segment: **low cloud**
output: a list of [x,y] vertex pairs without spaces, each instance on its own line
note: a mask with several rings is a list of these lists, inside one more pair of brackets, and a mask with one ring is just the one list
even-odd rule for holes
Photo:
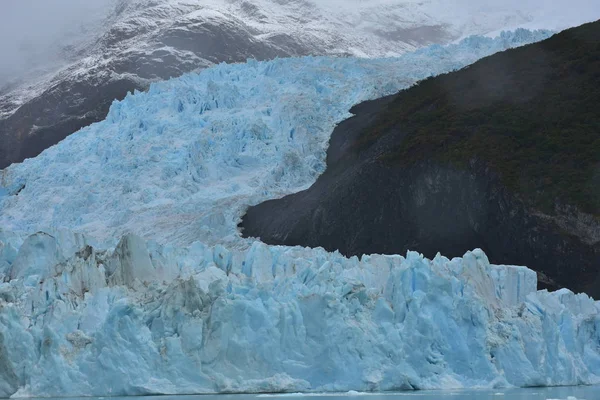
[[100,25],[99,23],[107,14],[116,0],[0,0],[0,85],[33,69],[53,65],[64,61],[65,55],[60,51],[66,45],[80,43],[93,35]]

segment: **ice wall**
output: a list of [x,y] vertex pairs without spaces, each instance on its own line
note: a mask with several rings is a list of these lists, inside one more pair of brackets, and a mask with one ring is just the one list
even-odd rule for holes
[[551,293],[536,290],[536,273],[523,267],[490,265],[484,253],[478,249],[452,260],[439,256],[432,261],[412,252],[405,257],[372,255],[349,259],[320,249],[270,247],[256,241],[245,251],[195,243],[186,248],[164,247],[127,234],[111,249],[96,248],[88,238],[63,231],[58,234],[39,233],[26,237],[0,233],[0,275],[14,278],[0,285],[0,396],[31,396],[134,395],[156,393],[179,393],[380,390],[582,384],[600,382],[600,304],[583,294],[575,295],[567,290]]

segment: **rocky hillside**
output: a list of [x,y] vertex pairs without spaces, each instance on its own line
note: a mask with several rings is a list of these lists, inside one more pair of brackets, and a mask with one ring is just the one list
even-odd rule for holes
[[459,71],[428,79],[409,89],[387,98],[361,104],[353,109],[355,116],[337,126],[330,142],[326,171],[309,190],[250,208],[241,225],[244,235],[258,237],[270,244],[322,246],[329,250],[338,249],[347,256],[368,253],[405,253],[409,248],[433,257],[437,251],[449,256],[458,256],[475,247],[482,248],[494,263],[526,265],[538,272],[542,286],[551,288],[566,287],[600,297],[600,112],[600,21],[562,32],[545,41],[493,55]]

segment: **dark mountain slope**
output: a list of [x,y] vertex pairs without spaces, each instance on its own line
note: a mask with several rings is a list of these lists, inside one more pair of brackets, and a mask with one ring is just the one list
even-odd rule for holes
[[543,42],[496,54],[460,71],[429,79],[394,96],[362,104],[352,109],[355,116],[337,126],[330,143],[327,170],[309,190],[250,208],[241,225],[244,236],[255,236],[270,244],[321,246],[350,256],[366,253],[404,253],[407,249],[420,251],[431,258],[438,251],[447,256],[459,256],[469,249],[481,247],[494,263],[526,265],[538,271],[542,287],[566,287],[600,297],[600,25],[600,21],[565,31]]

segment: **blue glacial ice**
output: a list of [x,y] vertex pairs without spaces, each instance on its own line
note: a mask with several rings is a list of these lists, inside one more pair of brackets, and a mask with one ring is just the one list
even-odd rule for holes
[[551,32],[518,30],[495,38],[471,37],[449,47],[435,46],[390,59],[318,58],[281,59],[272,61],[219,66],[153,85],[147,93],[137,93],[113,104],[106,120],[83,129],[38,156],[0,172],[0,184],[14,195],[0,197],[0,227],[25,233],[66,227],[106,240],[131,232],[162,243],[187,245],[197,240],[210,244],[240,245],[236,226],[245,209],[250,205],[299,191],[311,185],[324,170],[329,137],[336,123],[350,116],[348,111],[355,103],[393,93],[428,76],[458,69],[495,52],[546,38]]
[[137,93],[113,104],[106,120],[81,130],[37,157],[0,171],[0,325],[0,396],[65,396],[170,393],[345,391],[548,385],[600,383],[600,305],[582,293],[536,291],[536,273],[523,267],[491,265],[479,249],[452,260],[439,256],[430,261],[412,252],[403,257],[374,255],[348,259],[321,249],[270,247],[255,240],[240,239],[236,226],[245,206],[307,188],[324,169],[327,143],[334,124],[347,117],[350,105],[404,88],[427,76],[460,68],[496,51],[545,38],[550,33],[519,30],[494,39],[473,37],[449,47],[434,46],[395,59],[303,58],[220,66],[152,86],[148,93]]
[[430,261],[411,251],[405,257],[373,255],[350,259],[321,249],[270,247],[256,240],[245,251],[197,243],[181,248],[148,242],[132,234],[126,235],[113,247],[104,249],[84,235],[60,231],[23,236],[0,231],[0,273],[6,282],[0,284],[0,396],[135,395],[157,393],[379,391],[383,390],[588,384],[600,382],[600,304],[584,294],[576,295],[566,289],[555,292],[536,291],[536,273],[524,267],[490,265],[483,251],[475,250],[452,260],[439,256]]

